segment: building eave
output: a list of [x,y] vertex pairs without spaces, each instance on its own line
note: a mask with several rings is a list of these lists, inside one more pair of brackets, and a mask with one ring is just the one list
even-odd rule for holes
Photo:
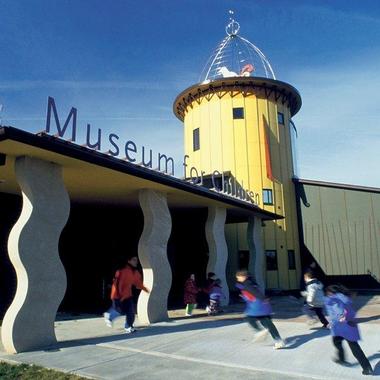
[[132,163],[86,147],[46,134],[33,134],[13,127],[3,126],[0,129],[0,152],[6,154],[10,154],[2,149],[1,143],[7,141],[17,142],[23,144],[77,160],[109,169],[151,182],[162,185],[168,188],[175,189],[181,192],[208,199],[213,203],[217,202],[224,205],[228,208],[239,210],[242,216],[254,215],[264,220],[282,219],[282,216],[276,214],[262,209],[255,205],[203,187],[191,184],[178,178],[141,166]]

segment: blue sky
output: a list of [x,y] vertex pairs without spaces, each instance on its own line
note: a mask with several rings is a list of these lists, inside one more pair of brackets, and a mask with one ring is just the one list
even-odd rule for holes
[[192,0],[150,1],[60,0],[0,0],[0,103],[5,107],[0,114],[3,124],[34,132],[45,129],[47,97],[53,95],[62,118],[73,105],[78,109],[78,127],[84,130],[87,123],[108,133],[114,132],[154,151],[171,155],[179,163],[183,154],[183,136],[181,122],[173,116],[172,105],[177,94],[198,81],[203,67],[216,45],[224,38],[229,9],[233,9],[241,26],[240,34],[258,46],[269,59],[278,79],[290,83],[299,90],[303,99],[303,107],[294,120],[300,133],[297,144],[299,175],[303,178],[380,187],[380,105],[378,91],[380,87],[380,2],[369,0],[354,1],[344,0],[317,1],[277,0]]

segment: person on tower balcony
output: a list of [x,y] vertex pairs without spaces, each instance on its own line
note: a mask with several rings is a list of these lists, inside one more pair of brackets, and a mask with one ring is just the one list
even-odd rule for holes
[[249,64],[244,65],[242,69],[241,70],[239,75],[242,76],[247,77],[251,76],[251,72],[252,74],[255,70],[255,68],[252,64],[248,63]]

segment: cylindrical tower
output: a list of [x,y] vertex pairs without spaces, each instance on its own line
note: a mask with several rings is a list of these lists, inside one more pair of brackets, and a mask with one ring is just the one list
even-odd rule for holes
[[[292,180],[294,174],[291,139],[291,117],[297,113],[301,106],[301,98],[297,90],[289,84],[276,80],[272,68],[263,53],[246,39],[238,35],[239,25],[232,19],[226,28],[227,36],[218,46],[206,66],[200,83],[188,88],[177,97],[174,103],[174,112],[178,118],[184,122],[184,144],[188,169],[193,167],[207,179],[214,173],[218,173],[228,188],[228,183],[238,183],[261,208],[282,215],[284,219],[267,223],[264,229],[264,242],[267,258],[267,288],[298,289],[300,270],[299,247],[294,186]],[[248,250],[244,231],[247,227],[241,224],[227,227],[230,252],[235,251],[237,267],[244,265],[244,252]],[[189,178],[192,174],[188,171],[185,175]]]

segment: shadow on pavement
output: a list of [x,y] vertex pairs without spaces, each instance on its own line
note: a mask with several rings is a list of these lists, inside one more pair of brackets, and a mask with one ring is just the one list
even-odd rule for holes
[[[379,375],[380,377],[380,360],[375,364],[377,365],[373,366],[374,373],[375,375]],[[380,356],[380,352],[378,353],[377,353],[373,355],[370,356],[372,357],[369,357],[369,361],[370,360],[374,358],[379,358]]]
[[[376,364],[374,365],[373,366],[374,374],[376,375],[380,375],[380,360],[378,360]],[[367,357],[370,362],[376,359],[378,359],[380,358],[380,351],[378,352],[373,354]]]
[[294,296],[281,296],[277,297],[272,297],[271,302],[274,313],[274,318],[276,319],[283,320],[296,318],[304,315],[303,310],[302,310],[304,298],[298,298]]
[[131,337],[136,338],[168,334],[188,331],[192,331],[215,328],[240,324],[245,321],[241,319],[225,319],[221,320],[214,320],[194,322],[183,324],[175,324],[175,321],[166,323],[168,324],[164,326],[151,326],[140,328],[133,334],[126,334],[110,335],[99,337],[76,339],[59,342],[59,344],[48,348],[46,351],[53,351],[62,348],[66,348],[87,345],[94,345],[102,343],[108,343],[127,339]]
[[364,323],[369,321],[378,320],[380,319],[380,315],[374,315],[376,316],[364,317],[357,317],[356,319],[357,323]]
[[294,349],[306,343],[311,340],[321,338],[330,335],[330,331],[331,330],[319,328],[321,329],[313,329],[313,332],[308,334],[304,334],[292,336],[286,338],[286,345],[285,349]]
[[353,304],[355,309],[358,311],[367,305],[376,304],[378,304],[378,297],[375,293],[375,295],[356,295],[354,294],[352,298]]

